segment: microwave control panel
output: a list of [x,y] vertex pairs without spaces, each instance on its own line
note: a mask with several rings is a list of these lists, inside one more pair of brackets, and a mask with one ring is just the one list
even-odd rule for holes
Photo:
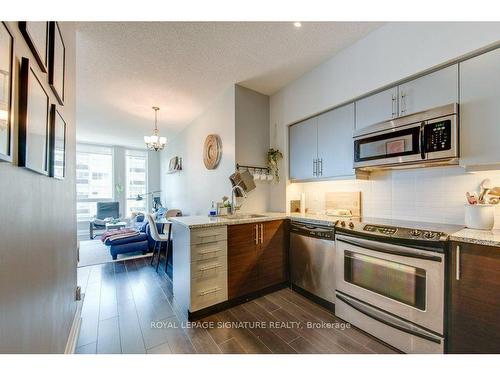
[[428,124],[425,127],[426,151],[429,152],[442,151],[451,149],[451,121],[449,120],[442,121]]

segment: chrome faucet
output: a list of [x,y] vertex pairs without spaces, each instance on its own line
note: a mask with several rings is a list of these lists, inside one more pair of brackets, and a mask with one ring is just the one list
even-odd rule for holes
[[236,207],[235,202],[235,190],[238,189],[242,194],[245,199],[247,196],[244,190],[241,186],[237,185],[234,185],[231,192],[231,206],[230,211],[231,215],[234,215],[239,207]]

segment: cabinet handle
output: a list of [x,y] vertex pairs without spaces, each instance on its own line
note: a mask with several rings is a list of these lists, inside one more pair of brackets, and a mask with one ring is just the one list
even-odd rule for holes
[[406,113],[406,95],[403,91],[401,94],[401,105],[402,109],[401,110],[401,114],[402,114]]
[[396,109],[395,109],[397,97],[393,95],[392,96],[392,117],[393,119],[396,115]]
[[260,224],[261,227],[260,232],[260,242],[262,245],[264,237],[263,234],[264,231],[263,224]]
[[323,172],[323,162],[322,158],[320,159],[319,160],[320,164],[320,168],[319,175],[322,176]]
[[210,270],[215,269],[221,266],[219,265],[221,264],[214,264],[214,265],[203,267],[201,267],[200,266],[199,271],[201,271],[201,272]]
[[202,291],[198,294],[201,296],[205,296],[205,295],[214,293],[218,292],[221,288],[215,287],[217,288],[214,288]]
[[315,159],[313,159],[313,176],[316,176],[317,174],[316,169],[317,171],[317,160]]
[[213,253],[218,252],[221,250],[219,249],[212,249],[210,250],[200,251],[199,253],[200,255],[204,255]]
[[259,224],[255,225],[255,244],[258,244],[259,238],[259,232],[258,225]]
[[457,281],[460,280],[460,247],[458,244],[456,247],[456,279]]

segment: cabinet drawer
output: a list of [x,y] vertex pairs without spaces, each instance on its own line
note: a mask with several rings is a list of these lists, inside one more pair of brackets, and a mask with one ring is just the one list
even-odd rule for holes
[[207,280],[211,278],[217,277],[221,273],[227,273],[227,257],[222,256],[220,257],[216,257],[206,260],[201,260],[191,263],[191,279],[203,279]]
[[192,312],[227,300],[227,274],[226,269],[211,273],[210,271],[207,275],[197,277],[191,280],[191,306],[190,311]]
[[191,262],[192,262],[220,257],[225,257],[227,254],[227,240],[223,239],[225,240],[194,244],[191,245]]
[[220,227],[214,227],[203,229],[205,228],[193,230],[191,232],[191,244],[199,244],[206,243],[215,242],[227,239],[227,226],[222,226]]

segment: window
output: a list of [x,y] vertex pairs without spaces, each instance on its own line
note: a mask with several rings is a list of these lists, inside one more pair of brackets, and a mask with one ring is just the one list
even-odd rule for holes
[[96,213],[96,203],[99,201],[111,201],[113,198],[113,156],[112,149],[108,147],[88,145],[78,145],[76,155],[76,180],[77,202],[77,221],[89,221]]
[[130,213],[134,211],[146,211],[149,196],[143,196],[143,200],[137,200],[138,196],[147,193],[147,152],[135,150],[127,150],[125,155],[126,163],[126,193],[127,201],[126,214],[128,217]]

